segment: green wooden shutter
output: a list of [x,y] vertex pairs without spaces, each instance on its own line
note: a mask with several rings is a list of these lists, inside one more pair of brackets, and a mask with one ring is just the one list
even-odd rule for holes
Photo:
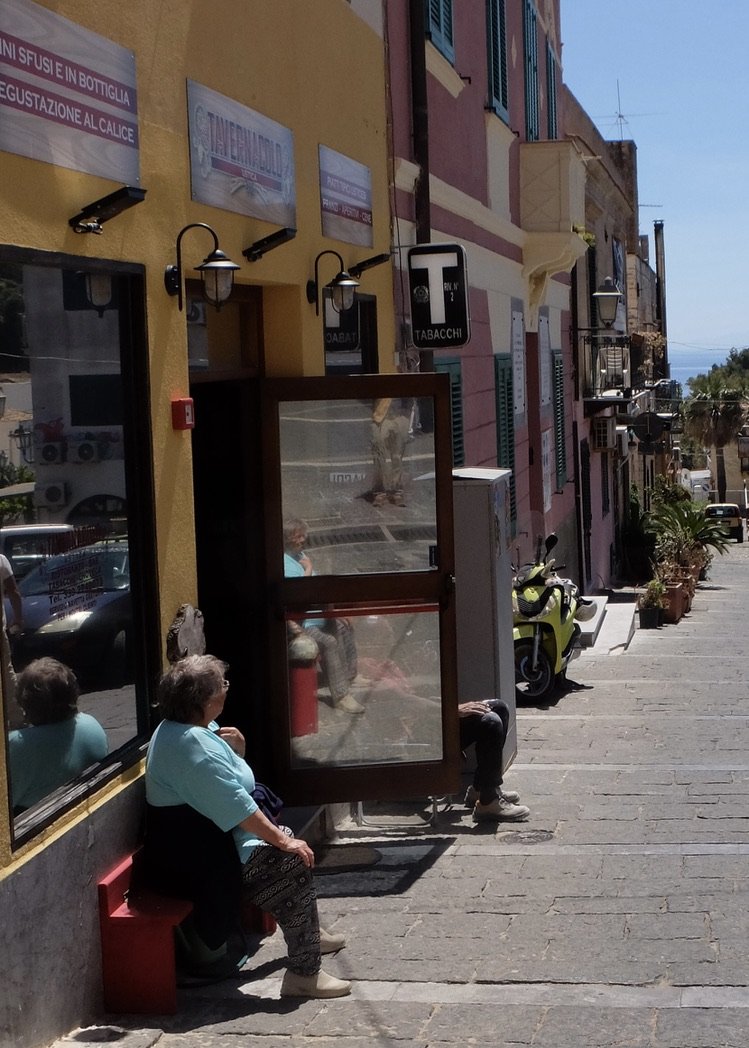
[[454,61],[453,7],[452,0],[425,0],[427,7],[427,36],[432,42],[450,62]]
[[547,83],[547,136],[549,140],[555,140],[558,136],[557,93],[557,60],[550,45],[547,41],[546,61]]
[[489,107],[505,120],[509,122],[509,112],[506,23],[505,14],[505,0],[487,0],[487,31],[489,90]]
[[464,419],[462,397],[462,379],[461,362],[456,358],[435,360],[434,365],[435,372],[448,374],[450,379],[450,391],[452,426],[453,467],[465,466],[464,427]]
[[555,442],[556,490],[561,491],[567,481],[567,453],[566,449],[564,379],[563,356],[560,351],[553,351],[552,356],[553,387],[554,436]]
[[506,468],[512,471],[509,487],[510,493],[511,533],[514,538],[516,531],[517,509],[515,474],[515,448],[512,357],[508,354],[496,354],[494,358],[495,370],[495,389],[497,448],[497,463],[500,468]]
[[525,80],[526,124],[526,141],[536,141],[540,138],[539,125],[538,41],[537,36],[537,18],[535,6],[532,0],[525,0],[524,11],[524,46]]

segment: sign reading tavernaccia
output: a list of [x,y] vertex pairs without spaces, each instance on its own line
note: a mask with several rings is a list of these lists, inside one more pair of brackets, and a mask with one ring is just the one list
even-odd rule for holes
[[292,132],[269,118],[198,83],[187,80],[192,199],[283,226],[295,226],[295,176]]
[[28,0],[0,0],[0,150],[132,185],[140,182],[135,60],[134,53]]

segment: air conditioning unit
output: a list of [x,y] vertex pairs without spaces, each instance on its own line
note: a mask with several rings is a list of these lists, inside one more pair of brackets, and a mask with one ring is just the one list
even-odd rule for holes
[[56,464],[64,462],[66,458],[66,445],[64,441],[49,441],[42,444],[40,450],[40,460],[45,464]]
[[68,461],[81,464],[98,462],[100,458],[98,442],[91,439],[83,439],[68,442]]
[[629,431],[627,426],[616,426],[617,453],[622,458],[626,458],[629,453]]
[[38,485],[35,489],[34,496],[34,502],[36,506],[49,509],[60,509],[67,505],[69,497],[68,484],[64,481],[51,481],[47,480]]
[[592,430],[591,428],[593,450],[600,451],[615,450],[617,446],[616,437],[616,419],[612,416],[606,417],[595,417],[592,421]]

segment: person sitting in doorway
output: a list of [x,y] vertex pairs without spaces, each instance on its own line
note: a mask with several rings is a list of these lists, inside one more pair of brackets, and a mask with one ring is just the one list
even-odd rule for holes
[[485,701],[471,701],[458,705],[461,750],[466,750],[471,744],[475,746],[476,766],[473,783],[467,790],[464,803],[472,812],[473,822],[495,821],[522,821],[530,815],[530,809],[521,803],[518,792],[502,789],[502,776],[503,752],[508,730],[510,713],[507,704],[497,698]]
[[[353,697],[350,688],[357,676],[357,650],[352,626],[347,618],[307,618],[301,623],[289,621],[289,631],[292,637],[302,630],[314,639],[319,650],[323,678],[330,692],[332,702],[335,708],[350,714],[363,714],[366,708]],[[284,574],[288,577],[302,577],[314,574],[311,561],[305,550],[308,534],[307,526],[301,519],[291,519],[284,525]]]

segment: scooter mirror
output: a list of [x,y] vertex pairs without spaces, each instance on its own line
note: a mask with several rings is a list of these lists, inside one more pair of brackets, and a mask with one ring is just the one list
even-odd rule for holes
[[547,558],[551,551],[558,543],[558,537],[555,533],[551,533],[546,539],[545,545],[546,553]]

